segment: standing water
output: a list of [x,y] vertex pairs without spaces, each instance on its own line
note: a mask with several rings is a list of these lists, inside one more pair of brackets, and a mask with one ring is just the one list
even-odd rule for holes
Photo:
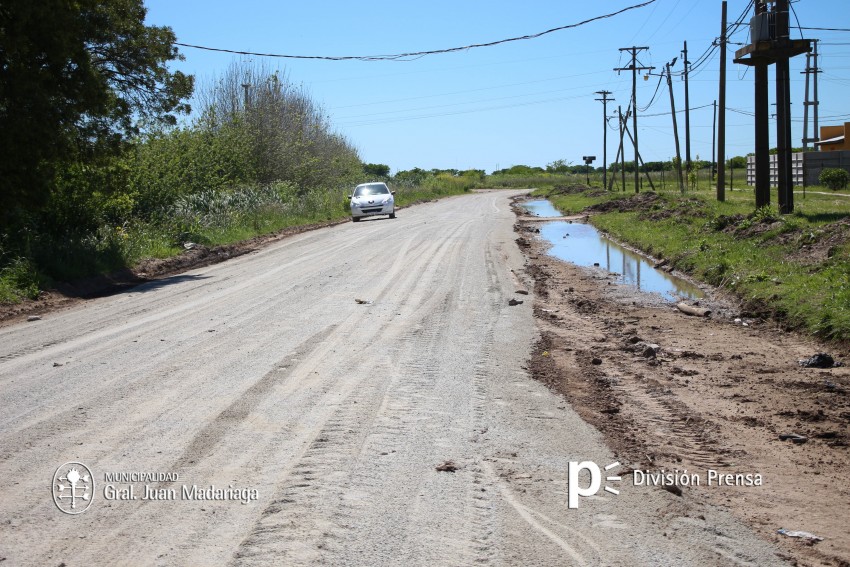
[[[597,265],[617,275],[620,283],[632,285],[645,292],[658,293],[667,300],[675,301],[681,298],[692,299],[705,297],[700,289],[686,281],[656,269],[641,255],[627,249],[598,232],[593,226],[587,224],[555,221],[543,224],[540,229],[540,235],[552,245],[549,254],[577,265],[589,267]],[[531,201],[524,204],[531,214],[542,217],[558,217],[562,216],[549,202],[545,201]]]
[[545,218],[555,218],[563,216],[548,200],[543,199],[541,200],[534,200],[523,203],[522,206],[533,216]]

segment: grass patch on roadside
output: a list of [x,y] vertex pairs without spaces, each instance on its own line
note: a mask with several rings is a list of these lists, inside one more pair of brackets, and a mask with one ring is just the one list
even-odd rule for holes
[[755,210],[752,191],[727,192],[727,201],[719,204],[709,192],[688,193],[596,194],[592,191],[549,194],[553,204],[567,214],[591,209],[598,212],[590,219],[594,225],[621,240],[659,258],[667,259],[674,267],[712,285],[732,291],[744,300],[744,309],[755,315],[777,317],[790,325],[827,339],[850,340],[850,200],[840,196],[808,194],[805,200],[797,196],[795,214],[779,216],[773,208]]

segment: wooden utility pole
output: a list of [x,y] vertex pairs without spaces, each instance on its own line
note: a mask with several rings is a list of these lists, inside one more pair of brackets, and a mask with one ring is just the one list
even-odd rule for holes
[[595,92],[603,98],[594,99],[603,103],[603,187],[607,187],[607,110],[607,102],[615,100],[612,98],[608,98],[608,95],[613,94],[609,91],[604,90]]
[[726,36],[727,24],[727,1],[723,0],[722,5],[721,27],[720,44],[720,68],[719,91],[718,99],[719,109],[717,128],[717,179],[716,192],[718,201],[725,201],[725,136],[726,114],[726,48],[727,40]]
[[[628,128],[627,119],[624,123],[624,131],[626,135],[633,144],[635,141],[630,132]],[[644,174],[649,184],[653,191],[655,190],[654,184],[647,170],[645,170]],[[646,165],[643,160],[639,153],[638,155],[639,165],[645,166]]]
[[[779,213],[784,214],[789,214],[794,211],[793,188],[793,174],[791,126],[790,57],[778,57],[776,64],[777,136],[777,164]],[[789,0],[777,0],[775,14],[776,40],[780,48],[785,48],[790,42],[790,11]]]
[[[751,43],[736,52],[735,62],[755,67],[755,186],[756,208],[770,205],[769,107],[768,100],[768,65],[777,64],[777,79],[776,83],[777,105],[778,183],[780,212],[786,214],[793,212],[793,190],[791,170],[790,123],[790,103],[789,58],[811,50],[811,40],[791,40],[789,30],[789,0],[755,0],[755,15],[751,23]],[[773,12],[768,12],[768,4],[774,4]]]
[[639,170],[639,153],[638,140],[637,117],[636,88],[637,83],[636,79],[638,71],[649,70],[655,69],[651,67],[638,66],[637,61],[637,53],[649,49],[648,47],[633,47],[627,48],[619,48],[621,52],[626,51],[630,52],[632,59],[630,66],[622,68],[615,68],[614,70],[619,72],[628,70],[632,70],[632,90],[631,107],[632,111],[634,138],[633,136],[635,160],[635,172],[634,176],[635,192],[638,193],[640,189]]
[[624,117],[620,106],[618,105],[620,133],[620,148],[621,170],[621,175],[622,191],[625,191],[625,153],[624,143],[625,125],[628,119],[628,114],[631,110],[627,108],[627,115]]
[[673,90],[673,85],[671,75],[671,63],[666,63],[667,82],[669,90],[673,128],[676,152],[676,168],[679,187],[681,193],[685,193],[685,189],[682,170],[682,164],[677,124],[677,120],[674,95]]
[[711,163],[710,172],[711,178],[713,181],[714,177],[716,164],[715,159],[716,137],[717,115],[717,102],[716,99],[713,103],[713,116],[712,139],[712,146]]
[[692,163],[691,154],[691,145],[690,126],[689,113],[690,109],[689,100],[689,83],[688,79],[689,67],[687,40],[684,43],[683,55],[684,59],[684,77],[685,99],[685,131],[686,161],[687,171],[690,172]]

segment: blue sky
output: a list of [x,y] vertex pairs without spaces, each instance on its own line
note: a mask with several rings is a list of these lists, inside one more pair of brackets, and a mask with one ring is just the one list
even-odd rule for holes
[[[494,170],[520,164],[543,166],[558,159],[580,164],[582,155],[597,155],[601,165],[603,110],[595,91],[612,90],[609,113],[628,105],[631,94],[631,73],[612,70],[629,64],[629,56],[618,48],[648,45],[638,61],[659,73],[666,62],[679,57],[673,72],[682,70],[682,42],[688,41],[689,58],[694,64],[720,34],[721,0],[657,0],[652,4],[611,18],[529,40],[405,61],[304,61],[241,56],[180,48],[186,59],[173,67],[195,75],[200,90],[239,58],[260,62],[285,71],[292,82],[302,84],[325,110],[337,130],[357,147],[364,161],[391,165],[393,172],[414,167]],[[171,26],[180,42],[243,51],[304,55],[371,55],[442,49],[531,34],[620,10],[644,0],[585,2],[565,1],[437,0],[421,3],[390,1],[293,1],[147,0],[148,23]],[[804,37],[820,39],[820,125],[850,122],[850,32],[803,31]],[[710,106],[718,94],[719,55],[717,51],[690,76],[691,157],[711,158],[713,112]],[[641,156],[647,161],[665,160],[675,155],[668,91],[664,81],[649,108],[638,113]],[[732,63],[735,50],[748,41],[747,27],[740,28],[729,45],[727,107],[748,113],[753,110],[753,74],[743,66]],[[792,4],[802,26],[850,28],[850,7],[845,0],[800,0]],[[753,150],[753,118],[745,113],[727,113],[727,155],[743,155]],[[794,146],[802,145],[805,55],[791,60]],[[652,101],[660,77],[638,78],[638,110]],[[729,22],[743,14],[747,0],[728,0]],[[677,109],[684,109],[684,82],[673,77]],[[609,162],[617,151],[617,134],[609,129],[608,144]],[[679,114],[679,129],[684,156],[684,114]],[[792,30],[792,37],[801,38],[800,30]],[[771,103],[774,97],[771,69]]]

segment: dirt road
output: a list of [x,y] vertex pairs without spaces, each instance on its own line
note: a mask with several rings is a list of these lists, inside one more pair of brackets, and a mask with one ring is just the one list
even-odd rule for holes
[[[515,241],[509,192],[484,192],[406,209],[394,220],[377,219],[300,234],[245,257],[140,286],[129,292],[0,329],[0,476],[5,481],[0,506],[0,557],[9,565],[646,565],[782,565],[777,549],[757,536],[726,511],[706,503],[690,506],[666,490],[618,483],[619,496],[601,489],[569,510],[567,490],[569,461],[592,461],[602,466],[619,460],[598,431],[585,423],[564,399],[530,377],[526,367],[538,337],[532,312],[533,284]],[[77,515],[63,514],[55,504],[57,467],[71,460],[88,466],[95,482],[89,510]],[[230,490],[217,501],[184,497],[193,486]]]

